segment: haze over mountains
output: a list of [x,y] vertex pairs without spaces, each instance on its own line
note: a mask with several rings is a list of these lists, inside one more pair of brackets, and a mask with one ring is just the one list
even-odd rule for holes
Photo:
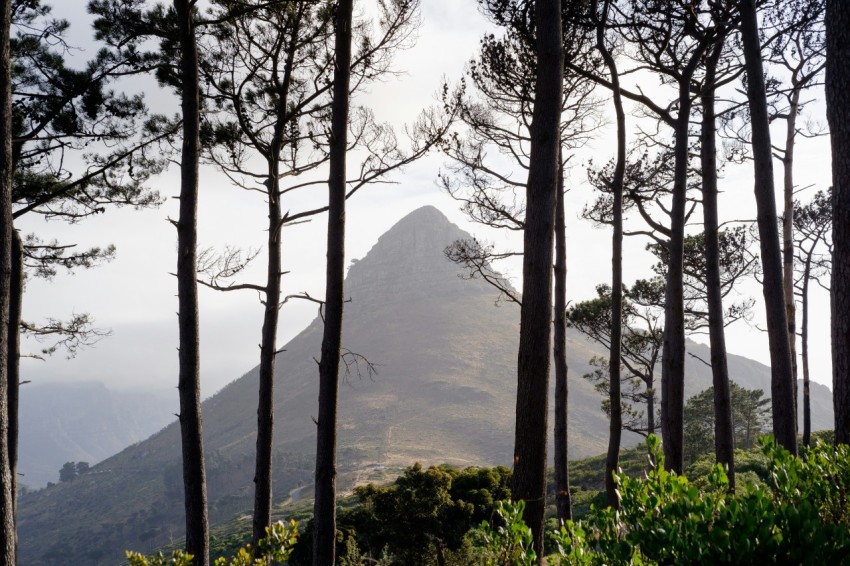
[[27,384],[21,389],[20,408],[19,460],[18,469],[21,483],[32,488],[39,488],[59,480],[59,470],[65,462],[71,461],[95,464],[134,443],[144,439],[173,421],[178,405],[176,396],[170,393],[114,391],[97,382]]
[[[443,248],[457,238],[470,237],[431,206],[410,213],[381,237],[365,258],[352,264],[347,277],[344,349],[364,356],[378,368],[378,375],[358,374],[353,364],[340,389],[339,485],[343,491],[360,482],[385,478],[409,464],[510,465],[513,446],[516,361],[519,312],[514,304],[495,306],[496,292],[484,282],[460,280],[457,267],[444,259]],[[95,466],[90,473],[22,498],[18,515],[22,564],[114,564],[122,559],[124,548],[148,551],[181,537],[183,526],[182,483],[178,426],[173,425]],[[203,413],[211,522],[216,523],[251,508],[258,375],[255,368],[203,403]],[[291,490],[310,485],[313,475],[318,377],[316,363],[321,341],[321,321],[317,319],[282,349],[277,361],[275,453],[275,500],[285,499]],[[579,376],[589,371],[588,359],[605,352],[572,331],[568,336],[570,375],[570,456],[576,458],[599,454],[607,441],[607,423],[592,385]],[[745,358],[730,355],[730,375],[739,385],[769,389],[769,368]],[[813,421],[816,429],[832,426],[831,402],[827,388],[813,385]],[[689,356],[687,394],[695,394],[710,385],[710,369]],[[708,348],[691,343],[691,352],[708,360]]]

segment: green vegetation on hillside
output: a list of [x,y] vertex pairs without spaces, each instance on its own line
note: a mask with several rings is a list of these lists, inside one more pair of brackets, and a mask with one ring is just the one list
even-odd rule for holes
[[[573,462],[570,469],[576,520],[559,530],[553,504],[548,507],[547,546],[550,564],[714,564],[763,563],[807,564],[829,560],[839,564],[850,558],[850,515],[846,511],[850,489],[850,451],[847,446],[833,447],[828,434],[820,434],[815,446],[796,458],[767,438],[752,450],[736,452],[739,478],[735,494],[729,493],[724,469],[715,464],[711,452],[698,457],[682,477],[665,471],[657,437],[651,437],[647,445],[624,451],[618,481],[623,504],[619,515],[604,506],[604,455]],[[338,501],[337,563],[346,566],[366,564],[426,566],[507,565],[533,563],[533,551],[526,540],[529,534],[521,518],[522,506],[509,504],[510,470],[501,467],[456,469],[448,466],[423,467],[416,463],[394,481],[383,485],[369,484],[355,488],[354,493]],[[299,520],[301,534],[287,563],[293,566],[311,563],[311,507],[309,499],[286,503],[277,513]],[[250,538],[250,525],[244,516],[213,532],[213,557],[235,557]]]

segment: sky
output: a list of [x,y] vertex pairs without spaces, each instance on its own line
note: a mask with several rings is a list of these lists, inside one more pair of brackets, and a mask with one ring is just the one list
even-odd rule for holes
[[[21,378],[35,382],[103,381],[108,387],[133,390],[176,388],[177,379],[177,307],[175,271],[176,233],[167,218],[177,218],[178,170],[174,166],[151,182],[167,200],[158,210],[112,210],[72,226],[31,218],[20,224],[22,231],[79,243],[81,247],[115,243],[118,257],[110,264],[72,274],[61,273],[51,281],[29,280],[24,301],[25,319],[63,318],[73,312],[89,312],[99,327],[111,329],[111,335],[69,360],[60,352],[45,361],[23,359]],[[441,82],[456,84],[490,24],[479,13],[476,0],[424,0],[416,44],[396,57],[394,68],[402,72],[373,86],[357,102],[372,107],[379,118],[400,127],[413,121],[421,110],[436,103]],[[381,235],[406,214],[423,205],[434,205],[462,228],[501,247],[518,249],[518,238],[468,223],[457,203],[437,186],[436,177],[446,158],[434,153],[391,177],[394,183],[366,187],[348,202],[346,252],[349,259],[362,258]],[[262,308],[255,292],[221,293],[200,289],[202,393],[205,398],[258,364]],[[593,198],[582,164],[607,161],[612,155],[612,130],[607,128],[575,156],[567,182],[568,264],[568,291],[571,302],[593,297],[596,284],[610,280],[610,231],[595,228],[578,216],[583,206]],[[262,195],[236,189],[210,166],[202,167],[198,234],[202,247],[261,247],[265,239],[266,207]],[[284,294],[305,292],[323,297],[326,216],[322,215],[307,223],[288,228],[283,232]],[[721,181],[721,214],[728,218],[755,218],[752,167],[728,166]],[[819,290],[813,295],[811,341],[812,379],[830,385],[828,294]],[[804,141],[797,150],[797,181],[800,187],[813,186],[802,198],[829,185],[829,146],[827,137]],[[728,351],[769,363],[763,311],[760,307],[751,323],[737,323],[727,330]],[[85,0],[54,1],[54,14],[72,21],[69,37],[82,61],[95,51],[90,38],[90,20],[84,16]],[[284,345],[316,316],[315,304],[295,300],[282,309],[278,342]],[[644,241],[626,241],[624,281],[647,276],[650,257],[643,249]],[[174,97],[148,81],[140,86],[156,110],[178,109]],[[326,192],[322,186],[311,194],[284,201],[284,210],[298,211],[325,198]],[[242,280],[263,282],[264,251]],[[521,265],[515,261],[498,266],[520,284]],[[740,291],[761,301],[760,286],[751,282]],[[808,108],[811,118],[825,122],[822,103]],[[606,102],[603,113],[612,122],[613,108]],[[41,346],[29,340],[24,348],[36,352]],[[781,186],[780,168],[776,161],[777,186]],[[707,343],[707,336],[693,338]]]

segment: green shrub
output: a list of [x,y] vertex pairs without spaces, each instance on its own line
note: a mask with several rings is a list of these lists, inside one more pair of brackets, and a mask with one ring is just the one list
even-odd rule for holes
[[533,539],[531,530],[523,521],[522,517],[525,507],[524,500],[513,503],[507,501],[498,503],[495,511],[496,517],[493,523],[485,521],[469,535],[479,548],[481,561],[487,566],[535,566],[537,562],[537,557],[533,547]]
[[[282,564],[288,559],[297,540],[298,534],[298,523],[293,520],[286,524],[279,521],[266,528],[266,537],[260,540],[258,546],[258,551],[255,556],[249,545],[238,550],[237,554],[229,559],[222,557],[215,560],[214,566],[265,566],[270,563],[275,564]],[[175,550],[170,557],[166,557],[161,552],[150,557],[131,551],[126,552],[127,559],[130,566],[192,566],[193,555],[187,553],[181,550]]]
[[[367,484],[353,489],[358,503],[337,513],[337,554],[353,562],[355,555],[353,545],[364,559],[379,560],[398,566],[430,566],[436,564],[464,565],[475,561],[466,536],[472,526],[492,517],[497,503],[510,497],[510,471],[505,467],[456,469],[448,466],[432,466],[425,468],[418,463],[406,469],[393,483],[386,485]],[[308,566],[312,560],[312,529],[310,523],[289,561],[294,566]]]
[[768,481],[764,484],[747,484],[736,495],[728,492],[728,480],[722,465],[712,466],[703,490],[684,477],[663,470],[663,457],[658,439],[651,437],[647,442],[659,465],[650,471],[645,479],[633,479],[621,474],[617,478],[621,501],[621,510],[600,509],[588,519],[578,523],[569,522],[558,532],[558,550],[551,563],[587,565],[698,564],[789,564],[844,563],[850,558],[850,533],[848,529],[847,496],[850,485],[850,456],[847,446],[836,448],[819,443],[796,458],[769,439],[762,439],[762,450],[768,461]]

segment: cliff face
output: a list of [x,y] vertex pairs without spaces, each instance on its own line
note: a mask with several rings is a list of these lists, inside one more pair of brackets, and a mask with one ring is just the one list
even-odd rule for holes
[[[442,252],[454,239],[470,237],[431,206],[411,212],[382,236],[366,256],[352,265],[347,278],[343,345],[350,373],[341,376],[339,419],[339,486],[343,490],[363,481],[385,479],[409,464],[510,465],[513,447],[519,308],[509,303],[493,306],[497,293],[483,281],[464,281]],[[19,524],[22,564],[112,564],[121,560],[124,549],[152,550],[183,531],[179,430],[175,424],[98,465],[89,474],[22,499]],[[283,500],[298,486],[309,496],[314,463],[318,381],[317,362],[321,341],[321,321],[317,319],[284,347],[276,364],[275,501]],[[204,403],[203,410],[211,520],[216,523],[251,508],[257,397],[256,367]],[[607,440],[607,420],[600,408],[600,397],[582,375],[589,372],[588,359],[606,352],[574,333],[567,334],[570,371],[570,457],[577,458],[603,453]],[[745,387],[760,386],[770,375],[767,367],[732,355],[729,373]],[[690,395],[710,385],[710,372],[698,362],[688,366]],[[378,374],[369,374],[363,358],[374,364]],[[636,443],[637,438],[626,436],[625,443]]]

